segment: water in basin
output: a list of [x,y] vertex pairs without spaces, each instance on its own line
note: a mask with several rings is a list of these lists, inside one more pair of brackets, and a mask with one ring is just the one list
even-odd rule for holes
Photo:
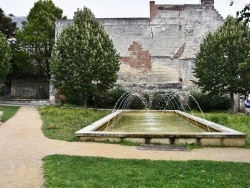
[[140,111],[136,112],[137,111],[133,111],[131,112],[125,112],[121,114],[122,115],[113,121],[115,122],[110,123],[103,129],[104,131],[117,132],[151,132],[153,133],[158,132],[156,133],[165,132],[207,132],[207,130],[200,127],[174,113],[166,112],[145,111],[145,112]]

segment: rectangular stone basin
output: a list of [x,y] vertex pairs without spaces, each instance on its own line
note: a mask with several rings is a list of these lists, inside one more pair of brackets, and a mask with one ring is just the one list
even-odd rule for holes
[[[158,111],[156,112],[172,113],[176,114],[185,121],[192,122],[196,126],[204,128],[204,132],[184,132],[180,131],[176,132],[168,132],[164,131],[160,132],[139,132],[141,131],[133,132],[121,132],[105,131],[105,127],[108,122],[112,122],[119,114],[124,113],[129,110],[120,110],[111,114],[78,131],[75,134],[80,140],[85,141],[108,141],[113,142],[126,141],[143,144],[166,144],[181,145],[192,144],[206,146],[244,146],[245,142],[246,134],[240,132],[218,124],[212,122],[195,116],[178,110]],[[136,113],[139,111],[135,111]],[[131,110],[128,111],[131,112]]]

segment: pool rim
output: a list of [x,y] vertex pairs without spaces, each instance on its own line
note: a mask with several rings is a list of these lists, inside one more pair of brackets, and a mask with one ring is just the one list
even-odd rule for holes
[[[176,113],[181,116],[195,122],[200,125],[207,126],[214,130],[219,132],[164,132],[160,133],[138,132],[117,132],[95,131],[97,130],[106,123],[115,117],[119,114],[126,111],[147,111],[145,110],[118,110],[91,124],[76,132],[75,131],[75,135],[79,140],[88,141],[113,140],[113,141],[122,140],[136,141],[141,140],[138,142],[151,143],[150,140],[155,140],[164,143],[174,144],[183,142],[184,143],[196,142],[193,144],[200,145],[228,146],[241,146],[245,145],[246,134],[235,130],[201,118],[178,110],[151,110],[149,111],[164,112],[169,112]],[[169,139],[167,140],[161,140],[163,139]]]

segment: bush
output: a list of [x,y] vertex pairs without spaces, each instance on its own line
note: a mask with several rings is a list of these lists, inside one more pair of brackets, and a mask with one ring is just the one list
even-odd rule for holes
[[[99,108],[114,108],[116,104],[116,108],[135,109],[142,109],[146,106],[145,105],[141,99],[140,98],[140,97],[133,95],[131,95],[127,92],[121,87],[118,87],[116,88],[106,92],[103,92],[95,93],[92,97],[91,105],[92,103],[94,107]],[[123,97],[123,98],[120,97],[124,96]]]
[[226,110],[230,109],[231,105],[230,102],[230,98],[227,96],[216,96],[217,102],[218,100],[216,108],[218,110]]
[[[149,96],[146,94],[139,94],[139,97],[136,92],[135,95],[131,94],[120,87],[118,87],[114,89],[104,93],[96,93],[92,98],[92,102],[94,106],[94,107],[101,108],[113,108],[115,107],[117,109],[142,109],[146,107],[146,105],[145,103],[147,103],[149,99]],[[143,97],[143,101],[142,99]]]
[[94,107],[101,108],[112,108],[114,101],[114,100],[110,94],[109,92],[103,92],[101,93],[95,93],[92,98],[92,100]]
[[[138,95],[140,96],[134,95],[133,96],[120,87],[117,87],[113,89],[108,91],[102,92],[96,92],[91,96],[88,99],[88,106],[94,107],[97,108],[106,108],[113,109],[116,105],[116,109],[122,109],[120,108],[127,109],[141,109],[145,108],[149,100],[149,96],[146,92]],[[79,97],[75,94],[72,94],[71,96],[70,94],[70,98],[69,102],[76,105],[83,104],[79,101]],[[144,99],[142,101],[141,97],[142,98]],[[120,97],[124,96],[123,97],[123,98]]]
[[114,102],[113,107],[115,104],[119,99],[126,91],[120,87],[116,87],[118,88],[115,88],[109,92],[111,96],[113,99],[113,104]]
[[[192,92],[190,97],[189,95],[188,103],[191,109],[201,110],[198,108],[200,107],[202,111],[207,112],[213,111],[216,110],[228,110],[230,107],[230,98],[226,96],[210,95],[205,95],[207,94],[193,92],[193,94]],[[192,97],[193,95],[193,99]],[[197,104],[196,102],[197,100]]]
[[148,102],[147,99],[149,99],[149,95],[148,97],[147,94],[141,94],[134,92],[136,93],[130,92],[124,92],[122,98],[120,98],[117,100],[116,109],[142,109],[146,107]]
[[154,94],[150,108],[150,109],[155,110],[181,110],[180,99],[179,101],[179,96],[172,92],[158,92]]
[[127,107],[130,109],[139,109],[137,110],[142,109],[146,107],[145,105],[147,105],[143,103],[145,102],[140,98],[136,96],[136,97],[133,98],[130,105]]

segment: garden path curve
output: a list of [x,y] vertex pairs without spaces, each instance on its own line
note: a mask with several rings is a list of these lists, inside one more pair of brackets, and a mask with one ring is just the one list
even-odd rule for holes
[[30,188],[33,187],[42,187],[44,182],[43,177],[42,163],[41,159],[48,155],[57,154],[61,154],[85,156],[99,156],[111,158],[132,158],[141,159],[164,160],[204,160],[225,161],[246,162],[250,162],[250,149],[234,148],[210,148],[194,149],[190,151],[160,151],[138,150],[133,146],[124,146],[111,144],[97,143],[69,142],[49,139],[44,136],[41,130],[42,122],[38,110],[34,107],[24,106],[26,107],[21,107],[14,117],[0,125],[0,187],[16,187]]

